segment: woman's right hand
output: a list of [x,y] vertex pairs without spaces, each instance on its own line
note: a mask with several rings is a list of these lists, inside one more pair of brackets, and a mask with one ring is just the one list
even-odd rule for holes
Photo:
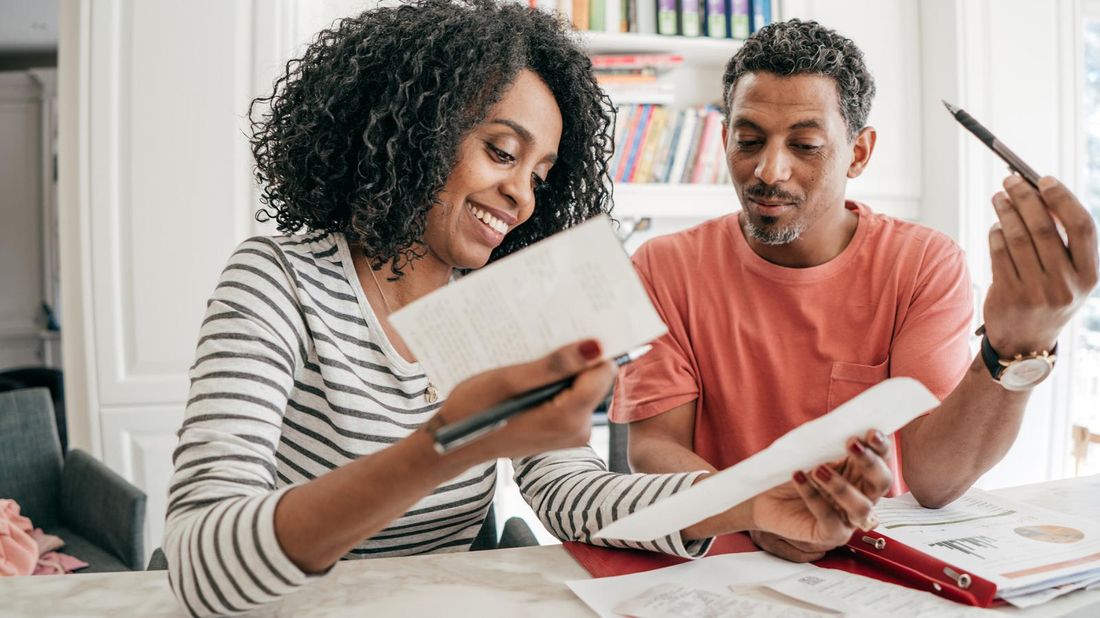
[[552,450],[582,446],[589,441],[593,409],[609,394],[618,369],[612,362],[602,360],[602,349],[596,340],[589,339],[565,346],[538,360],[491,370],[472,377],[455,387],[438,413],[445,424],[453,423],[526,391],[575,375],[573,384],[546,403],[511,417],[504,426],[455,450],[454,453],[480,461],[501,457],[519,457]]

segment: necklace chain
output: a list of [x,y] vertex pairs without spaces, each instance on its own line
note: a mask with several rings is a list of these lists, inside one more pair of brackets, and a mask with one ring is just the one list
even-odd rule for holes
[[[372,267],[368,264],[367,266],[376,288],[381,296],[384,305],[387,311],[387,320],[389,314],[393,314],[393,310],[388,300],[384,291],[379,283]],[[435,387],[432,383],[430,379],[428,379],[424,395],[425,401],[430,404],[435,403],[438,399],[438,393]]]

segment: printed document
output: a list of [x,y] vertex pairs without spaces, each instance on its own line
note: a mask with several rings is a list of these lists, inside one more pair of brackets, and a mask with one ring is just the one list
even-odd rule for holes
[[877,532],[997,585],[998,595],[1006,599],[1073,582],[1084,582],[1100,577],[1100,521],[1059,513],[1034,505],[1006,499],[978,489],[971,489],[961,498],[941,509],[923,509],[910,494],[881,501],[875,509],[881,521]]
[[845,457],[846,438],[864,435],[869,429],[877,429],[889,435],[940,403],[919,381],[908,378],[895,378],[878,384],[829,413],[795,428],[758,453],[690,488],[616,521],[600,530],[594,537],[635,541],[649,541],[675,532],[725,510],[762,492],[788,481],[795,470],[809,470],[818,465]]
[[390,321],[422,365],[441,396],[446,396],[460,381],[493,368],[535,360],[564,345],[587,338],[598,338],[608,358],[623,354],[664,334],[667,329],[658,316],[606,216],[601,215],[500,260],[412,303],[390,316]]

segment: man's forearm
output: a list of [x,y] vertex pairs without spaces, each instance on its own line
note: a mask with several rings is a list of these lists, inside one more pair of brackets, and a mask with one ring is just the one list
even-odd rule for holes
[[900,451],[904,478],[915,498],[926,507],[936,508],[946,505],[960,496],[983,474],[1002,459],[1017,437],[1029,392],[1009,392],[993,381],[980,358],[975,358],[959,385],[941,404],[929,414],[914,421],[901,430]]

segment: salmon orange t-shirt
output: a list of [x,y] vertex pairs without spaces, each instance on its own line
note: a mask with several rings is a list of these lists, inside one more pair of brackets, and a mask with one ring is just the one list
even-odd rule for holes
[[[656,341],[651,352],[621,370],[611,409],[611,419],[617,422],[641,421],[695,400],[694,451],[718,469],[727,468],[756,453],[796,426],[818,417],[888,377],[907,376],[919,380],[941,400],[957,386],[971,360],[968,333],[973,311],[973,297],[963,252],[949,237],[928,228],[872,212],[866,205],[849,201],[845,206],[859,215],[858,226],[848,246],[830,262],[810,268],[789,268],[770,263],[755,253],[744,238],[736,214],[706,222],[694,228],[647,242],[633,256],[634,265],[669,332]],[[905,487],[899,476],[895,490]]]

